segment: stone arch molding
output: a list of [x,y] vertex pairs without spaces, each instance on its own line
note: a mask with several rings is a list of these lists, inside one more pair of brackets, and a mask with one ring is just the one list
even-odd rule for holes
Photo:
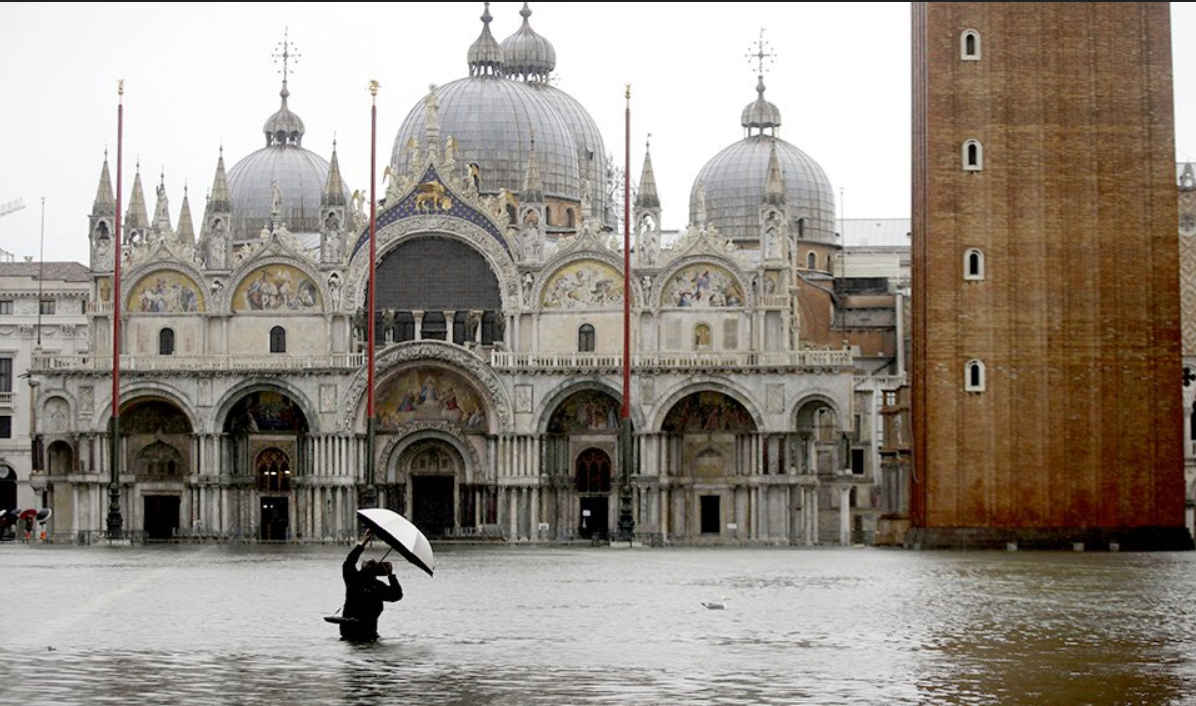
[[[544,288],[549,280],[562,270],[571,265],[589,261],[596,261],[611,267],[621,275],[627,276],[623,269],[623,261],[618,255],[606,250],[575,250],[571,249],[553,258],[540,273],[532,289],[530,303],[533,309],[544,312],[540,304],[544,295]],[[638,281],[632,277],[631,284],[632,306],[637,308],[644,305],[646,294]]]
[[[490,433],[513,432],[515,427],[513,407],[506,390],[497,375],[474,354],[453,344],[440,341],[425,340],[392,345],[376,361],[376,378],[380,379],[388,372],[400,366],[415,362],[439,362],[464,372],[480,387],[488,406],[487,420]],[[342,430],[351,430],[355,428],[358,415],[361,410],[367,382],[367,371],[363,368],[356,372],[348,385],[342,405]]]
[[828,391],[820,389],[808,391],[801,395],[790,408],[785,421],[794,428],[798,428],[798,416],[803,409],[812,403],[820,403],[830,408],[839,422],[839,427],[843,428],[847,420],[847,416],[832,394]]
[[758,432],[764,432],[769,430],[765,422],[765,417],[758,406],[747,392],[723,378],[711,376],[698,376],[676,384],[666,394],[661,396],[654,416],[652,430],[660,430],[668,414],[678,402],[689,395],[707,391],[719,392],[739,402],[750,414]]
[[296,256],[279,247],[278,251],[267,251],[245,260],[232,272],[227,281],[227,286],[221,288],[218,295],[213,295],[212,310],[220,314],[233,315],[233,297],[245,279],[258,270],[265,267],[286,265],[299,270],[315,284],[321,297],[320,308],[306,313],[318,314],[331,312],[331,293],[327,282],[306,258]]
[[462,477],[457,479],[462,482],[479,482],[485,475],[485,469],[475,447],[467,440],[458,428],[448,424],[416,424],[399,429],[381,450],[386,482],[406,482],[407,478],[400,475],[400,463],[408,453],[414,450],[424,442],[438,441],[449,445],[461,456],[465,463]]
[[[466,243],[482,254],[499,279],[504,311],[513,311],[519,307],[519,276],[514,263],[502,245],[489,233],[480,227],[459,218],[443,215],[420,215],[402,219],[386,226],[377,233],[377,262],[381,260],[405,241],[418,236],[446,236]],[[366,298],[368,259],[368,249],[363,248],[351,262],[345,281],[344,290],[352,295],[351,302],[354,308],[357,302],[364,302]]]
[[189,278],[198,290],[204,301],[204,308],[197,312],[187,312],[193,315],[209,313],[215,310],[216,304],[211,292],[205,290],[207,280],[202,272],[196,267],[187,262],[176,260],[150,260],[139,264],[126,274],[122,274],[122,281],[129,284],[122,284],[121,299],[122,312],[127,313],[133,312],[133,305],[132,296],[138,285],[144,278],[157,272],[169,271]]
[[[122,390],[120,396],[122,407],[130,402],[142,397],[159,397],[173,404],[187,419],[191,426],[192,433],[199,433],[207,427],[194,407],[187,400],[191,398],[183,391],[159,381],[139,381]],[[100,407],[102,411],[94,417],[94,431],[103,433],[107,432],[112,410],[112,399],[110,392],[106,395],[104,404]]]
[[213,408],[215,412],[211,420],[213,426],[210,433],[222,433],[228,416],[234,406],[246,395],[261,391],[281,392],[289,397],[299,406],[306,418],[309,435],[321,434],[320,419],[315,407],[301,390],[282,378],[271,378],[269,379],[249,379],[227,389]]
[[[606,393],[621,404],[623,395],[621,390],[602,380],[596,379],[573,379],[562,382],[544,396],[536,426],[537,432],[542,434],[547,432],[548,425],[558,406],[575,393],[590,390]],[[643,411],[633,405],[631,412],[633,427],[638,431],[645,431],[644,425],[645,421]]]
[[725,270],[735,279],[744,297],[743,309],[754,309],[757,305],[757,295],[750,279],[736,262],[729,258],[710,253],[697,253],[675,259],[653,279],[651,290],[646,305],[654,310],[662,309],[661,298],[665,287],[682,269],[697,264],[709,264]]

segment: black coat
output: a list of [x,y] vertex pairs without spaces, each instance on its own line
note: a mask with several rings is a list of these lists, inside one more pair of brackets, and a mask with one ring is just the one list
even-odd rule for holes
[[393,574],[387,576],[388,582],[383,582],[375,576],[357,568],[357,562],[364,550],[364,545],[358,544],[349,554],[343,563],[342,570],[343,579],[346,587],[346,596],[342,614],[353,621],[340,624],[341,637],[348,639],[368,640],[377,638],[377,620],[383,611],[383,602],[394,602],[402,599],[403,593],[401,586]]

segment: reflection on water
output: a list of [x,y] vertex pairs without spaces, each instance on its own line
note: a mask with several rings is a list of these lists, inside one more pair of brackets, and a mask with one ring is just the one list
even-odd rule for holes
[[[436,578],[402,566],[405,600],[388,606],[378,625],[385,639],[372,645],[343,644],[322,617],[335,611],[343,598],[338,567],[348,547],[174,546],[122,549],[0,545],[0,591],[5,639],[0,642],[1,703],[126,704],[575,704],[1196,704],[1196,554],[922,553],[868,549],[639,549],[439,546]],[[701,601],[726,600],[727,610],[705,610]]]

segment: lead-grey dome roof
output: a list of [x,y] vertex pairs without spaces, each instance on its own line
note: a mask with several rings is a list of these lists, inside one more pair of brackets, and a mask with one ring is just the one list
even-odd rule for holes
[[555,68],[556,58],[555,49],[549,40],[535,32],[531,27],[529,21],[532,12],[525,1],[519,14],[523,17],[522,27],[515,33],[502,41],[504,72],[513,77],[519,77],[529,80],[545,81]]
[[697,223],[699,188],[705,193],[707,223],[714,225],[722,235],[733,240],[758,241],[760,236],[760,207],[764,199],[770,152],[774,143],[785,184],[785,194],[790,213],[790,234],[796,237],[799,232],[798,219],[806,219],[800,231],[804,240],[835,244],[833,189],[822,168],[799,148],[773,135],[755,134],[751,135],[721,151],[704,166],[695,180],[690,197],[690,221]]
[[[558,111],[572,133],[582,177],[589,180],[593,211],[584,215],[589,218],[604,219],[607,199],[606,186],[606,152],[602,137],[596,123],[588,112],[577,100],[567,93],[547,83],[530,83],[533,87],[549,101]],[[539,141],[536,149],[539,153]]]
[[[482,193],[497,193],[501,187],[517,193],[522,190],[533,131],[545,196],[577,201],[580,197],[578,156],[573,132],[552,99],[532,85],[492,75],[482,75],[457,80],[435,89],[438,104],[437,121],[442,141],[452,136],[458,144],[457,159],[458,164],[478,163]],[[400,175],[406,175],[409,169],[407,144],[412,137],[418,140],[421,153],[426,154],[426,101],[421,99],[412,109],[402,123],[392,150],[392,165]]]
[[312,247],[319,244],[321,198],[329,173],[329,162],[317,154],[300,146],[304,130],[302,120],[287,107],[289,93],[284,80],[281,109],[267,120],[263,128],[267,146],[252,153],[238,161],[228,172],[227,178],[233,215],[232,222],[234,241],[259,239],[262,228],[271,222],[274,202],[273,184],[277,183],[282,202],[281,222],[306,245]]

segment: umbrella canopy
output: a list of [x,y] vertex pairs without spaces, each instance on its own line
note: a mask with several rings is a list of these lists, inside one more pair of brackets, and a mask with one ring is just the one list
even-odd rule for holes
[[49,508],[44,508],[37,511],[35,518],[38,522],[43,524],[49,519],[52,514],[52,510]]
[[24,520],[33,519],[37,517],[38,511],[34,508],[28,508],[21,511],[19,515],[19,519]]
[[424,534],[412,523],[401,515],[391,510],[379,508],[360,509],[356,512],[360,520],[371,529],[374,535],[384,540],[388,545],[401,554],[412,564],[432,575],[435,562],[432,548]]

